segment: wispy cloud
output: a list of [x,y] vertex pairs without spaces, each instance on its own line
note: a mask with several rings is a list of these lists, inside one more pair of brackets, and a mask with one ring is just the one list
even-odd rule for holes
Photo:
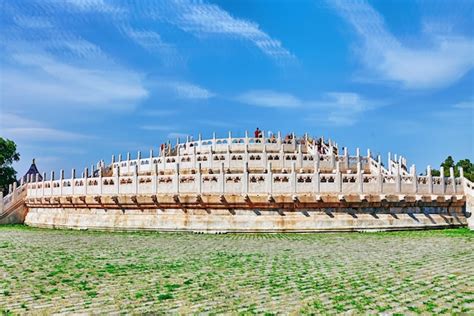
[[329,92],[324,94],[322,98],[306,100],[289,93],[280,92],[269,90],[251,90],[240,95],[235,99],[245,104],[271,108],[278,108],[287,109],[298,108],[305,112],[306,120],[317,121],[323,124],[346,125],[353,125],[359,118],[360,114],[384,105],[386,102],[378,101],[368,100],[356,93],[350,92]]
[[180,139],[185,138],[190,135],[186,133],[176,132],[172,132],[167,135],[167,138],[171,139],[175,139],[180,138]]
[[133,107],[148,96],[148,91],[144,88],[140,75],[131,71],[119,68],[113,69],[89,68],[72,65],[61,62],[51,56],[35,54],[14,54],[13,58],[17,63],[17,67],[5,67],[0,78],[0,83],[2,87],[1,100],[7,104],[42,106],[72,106],[87,107],[91,109],[99,109],[103,108],[115,110]]
[[145,14],[155,19],[169,23],[176,26],[182,30],[190,33],[197,37],[202,38],[213,36],[221,36],[230,38],[247,40],[260,50],[266,55],[277,60],[291,60],[295,59],[294,55],[285,48],[279,40],[273,38],[261,29],[257,23],[248,20],[237,18],[233,16],[218,6],[213,4],[209,4],[203,1],[160,1],[158,7]]
[[152,109],[148,110],[145,110],[138,113],[144,116],[148,116],[159,117],[170,116],[175,114],[178,112],[171,110],[163,110]]
[[288,108],[302,106],[304,102],[298,98],[288,93],[284,93],[270,90],[252,90],[242,94],[237,97],[237,100],[241,102],[246,104],[260,106],[264,107],[283,108]]
[[143,30],[137,31],[129,28],[128,22],[133,19],[138,19],[142,20],[149,19],[170,24],[199,38],[205,38],[211,36],[218,36],[249,41],[251,43],[266,55],[278,61],[287,61],[296,59],[294,55],[284,47],[281,42],[263,31],[257,23],[248,20],[235,17],[217,5],[206,3],[206,1],[174,0],[160,0],[148,3],[145,10],[142,5],[128,6],[119,6],[100,0],[70,0],[66,2],[78,10],[85,11],[93,11],[112,14],[119,29],[123,29],[128,36],[139,44],[148,49],[153,48],[162,48],[163,42],[156,30]]
[[381,79],[398,82],[407,88],[416,89],[436,88],[450,85],[461,78],[474,67],[474,41],[461,35],[435,32],[436,28],[425,28],[425,34],[430,45],[422,47],[413,48],[405,45],[389,32],[382,16],[365,1],[344,1],[338,0],[329,2],[346,21],[351,25],[365,43],[359,51],[363,61]]
[[166,125],[140,125],[139,128],[146,131],[170,131],[175,129],[175,127]]
[[[203,87],[193,83],[184,81],[178,81],[168,78],[164,77],[150,81],[152,86],[155,93],[160,94],[162,93],[173,98],[191,100],[206,100],[215,97],[216,95],[215,93]],[[162,116],[163,113],[167,114],[167,112],[160,111],[154,113]]]
[[474,110],[474,98],[469,100],[459,102],[454,105],[453,107],[457,109],[461,109]]
[[176,51],[173,45],[164,42],[161,36],[157,32],[149,30],[140,30],[132,28],[127,26],[122,28],[123,32],[139,45],[148,50],[152,52],[163,52],[170,53]]
[[20,115],[12,113],[2,112],[2,117],[0,121],[0,128],[4,136],[15,140],[40,141],[44,140],[54,142],[60,141],[81,140],[90,139],[94,137],[80,133],[77,133],[61,129],[50,127],[36,121],[28,118],[23,115]]
[[84,139],[88,137],[78,133],[69,132],[52,128],[44,127],[14,127],[12,128],[6,128],[5,131],[6,135],[8,135],[13,139],[43,140],[54,141],[64,141],[71,140]]
[[103,0],[65,0],[64,2],[73,6],[76,10],[83,11],[96,11],[111,14],[118,14],[123,13],[127,10],[118,6],[113,5]]

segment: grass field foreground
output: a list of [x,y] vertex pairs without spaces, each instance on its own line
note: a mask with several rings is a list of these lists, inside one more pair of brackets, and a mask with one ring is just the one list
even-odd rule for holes
[[136,313],[253,313],[359,313],[409,313],[474,313],[474,233],[466,229],[426,231],[372,233],[302,234],[238,234],[210,235],[183,233],[118,233],[37,229],[20,226],[2,226],[0,230],[0,314],[45,313],[109,313],[118,311]]

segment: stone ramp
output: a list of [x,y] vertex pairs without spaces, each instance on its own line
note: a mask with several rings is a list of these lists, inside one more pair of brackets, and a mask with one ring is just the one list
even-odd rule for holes
[[27,194],[26,185],[24,185],[14,189],[13,192],[8,195],[4,198],[0,194],[0,225],[5,224],[20,224],[24,223],[24,222],[28,209],[25,203]]

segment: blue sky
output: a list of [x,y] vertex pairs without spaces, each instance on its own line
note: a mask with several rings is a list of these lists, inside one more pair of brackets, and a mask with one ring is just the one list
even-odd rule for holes
[[367,148],[386,157],[387,152],[402,154],[421,169],[428,165],[437,166],[448,154],[457,159],[474,157],[474,1],[252,1],[248,0],[208,1],[8,0],[0,0],[0,135],[16,141],[22,159],[16,166],[19,174],[24,174],[34,156],[41,171],[82,168],[103,159],[110,161],[111,154],[156,150],[163,141],[188,135],[210,137],[213,131],[223,136],[229,131],[241,135],[258,127],[264,130],[303,133],[332,138],[352,152],[359,146],[364,153]]

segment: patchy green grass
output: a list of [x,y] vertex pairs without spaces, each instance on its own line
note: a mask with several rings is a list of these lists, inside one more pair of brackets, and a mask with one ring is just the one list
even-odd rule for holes
[[23,226],[2,226],[0,232],[0,315],[20,314],[80,313],[206,313],[313,314],[366,313],[401,314],[474,314],[474,233],[465,229],[399,232],[320,234],[250,234],[200,235],[181,233],[156,233],[152,232],[120,233],[36,229]]

